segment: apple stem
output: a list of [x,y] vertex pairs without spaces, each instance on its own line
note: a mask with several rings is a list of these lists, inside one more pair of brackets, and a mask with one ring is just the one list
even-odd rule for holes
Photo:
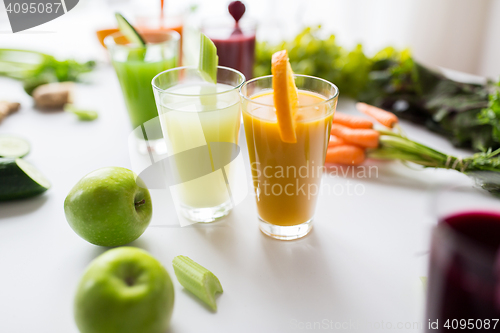
[[146,200],[145,199],[141,199],[143,200],[134,203],[136,208],[140,207],[141,205],[145,204]]
[[135,281],[134,278],[131,277],[127,277],[125,280],[126,284],[129,286],[133,286]]

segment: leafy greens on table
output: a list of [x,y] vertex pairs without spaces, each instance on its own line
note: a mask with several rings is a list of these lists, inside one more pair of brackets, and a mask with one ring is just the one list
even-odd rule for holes
[[348,50],[338,45],[333,34],[324,39],[319,37],[319,28],[306,28],[291,41],[287,41],[274,45],[264,42],[257,44],[255,76],[270,75],[271,55],[281,49],[287,49],[293,70],[298,73],[320,77],[334,83],[338,86],[342,96],[347,96],[369,104],[378,106],[395,113],[401,118],[424,125],[429,129],[445,136],[456,146],[481,151],[500,148],[500,99],[499,86],[490,80],[485,85],[458,82],[450,79],[438,72],[430,69],[415,61],[408,50],[398,51],[391,47],[384,48],[372,57],[368,57],[364,52],[361,45],[357,45],[353,50]]
[[89,72],[95,67],[95,61],[90,61],[82,63],[71,59],[60,61],[50,55],[34,51],[11,49],[0,49],[0,76],[4,76],[20,80],[22,81],[26,92],[31,95],[34,89],[43,84],[54,82],[77,81],[80,75],[84,73]]

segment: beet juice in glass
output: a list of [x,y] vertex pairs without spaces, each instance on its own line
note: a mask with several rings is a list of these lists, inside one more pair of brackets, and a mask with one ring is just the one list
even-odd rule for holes
[[434,230],[431,243],[430,264],[428,283],[427,308],[425,327],[428,332],[444,332],[464,330],[471,332],[500,332],[500,211],[470,211],[452,214],[442,218]]
[[256,22],[249,20],[240,20],[245,12],[245,5],[239,1],[234,1],[229,4],[228,9],[233,18],[220,18],[216,17],[206,20],[202,24],[202,32],[213,41],[217,49],[217,54],[219,58],[219,65],[232,68],[242,72],[247,80],[253,78],[253,70],[255,55],[256,29]]

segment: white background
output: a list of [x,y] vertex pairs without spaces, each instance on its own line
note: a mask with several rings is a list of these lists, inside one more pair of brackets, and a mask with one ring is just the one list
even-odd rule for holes
[[[370,163],[378,168],[378,174],[362,179],[350,176],[325,176],[324,182],[344,193],[337,195],[325,193],[320,197],[314,230],[306,238],[291,242],[281,242],[265,237],[258,231],[255,204],[250,193],[227,219],[214,225],[179,228],[166,193],[152,190],[154,213],[151,227],[132,245],[146,249],[163,263],[173,277],[171,260],[178,255],[186,255],[213,271],[220,279],[225,291],[218,299],[218,313],[212,313],[183,289],[174,278],[176,296],[171,332],[307,332],[307,324],[353,321],[370,322],[374,325],[385,325],[386,329],[362,329],[358,332],[418,332],[422,330],[390,330],[386,324],[424,322],[425,292],[419,277],[426,276],[430,230],[438,218],[434,205],[439,189],[460,185],[470,188],[472,184],[467,177],[452,171],[412,170],[398,163]],[[46,113],[33,109],[31,99],[23,92],[19,82],[0,78],[0,98],[21,101],[23,105],[21,111],[5,120],[0,126],[0,133],[15,133],[31,141],[32,151],[27,158],[51,180],[53,187],[45,195],[25,201],[0,203],[0,332],[17,333],[77,333],[72,317],[72,305],[75,288],[86,265],[106,249],[88,243],[77,236],[66,223],[63,210],[64,198],[75,183],[86,174],[100,167],[111,166],[130,167],[127,142],[130,129],[120,90],[112,68],[103,64],[90,77],[91,85],[78,84],[76,102],[79,106],[97,109],[101,115],[96,122],[79,122],[70,114],[56,112]],[[7,33],[8,27],[4,20],[0,24],[2,45],[37,49],[65,56],[107,58],[92,34],[92,29],[112,21],[109,6],[83,0],[74,11],[31,32],[14,35]],[[402,123],[409,137],[449,153],[469,154],[452,148],[447,141],[411,124]],[[355,113],[352,101],[343,101],[337,110]],[[459,206],[480,204],[481,196],[472,195],[473,199],[455,203]],[[358,195],[349,195],[347,191],[357,185]],[[241,142],[245,154],[245,142]]]

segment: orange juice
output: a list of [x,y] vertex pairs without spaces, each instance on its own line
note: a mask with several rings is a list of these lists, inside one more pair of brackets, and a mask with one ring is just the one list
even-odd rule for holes
[[270,224],[280,226],[294,226],[311,221],[314,215],[318,195],[320,191],[322,173],[324,166],[330,131],[336,100],[326,103],[327,98],[318,93],[302,90],[298,90],[299,105],[295,118],[295,130],[297,141],[293,143],[283,142],[280,136],[276,113],[273,104],[273,91],[268,89],[253,95],[249,96],[249,101],[243,104],[243,115],[257,205],[258,212],[260,219]]

